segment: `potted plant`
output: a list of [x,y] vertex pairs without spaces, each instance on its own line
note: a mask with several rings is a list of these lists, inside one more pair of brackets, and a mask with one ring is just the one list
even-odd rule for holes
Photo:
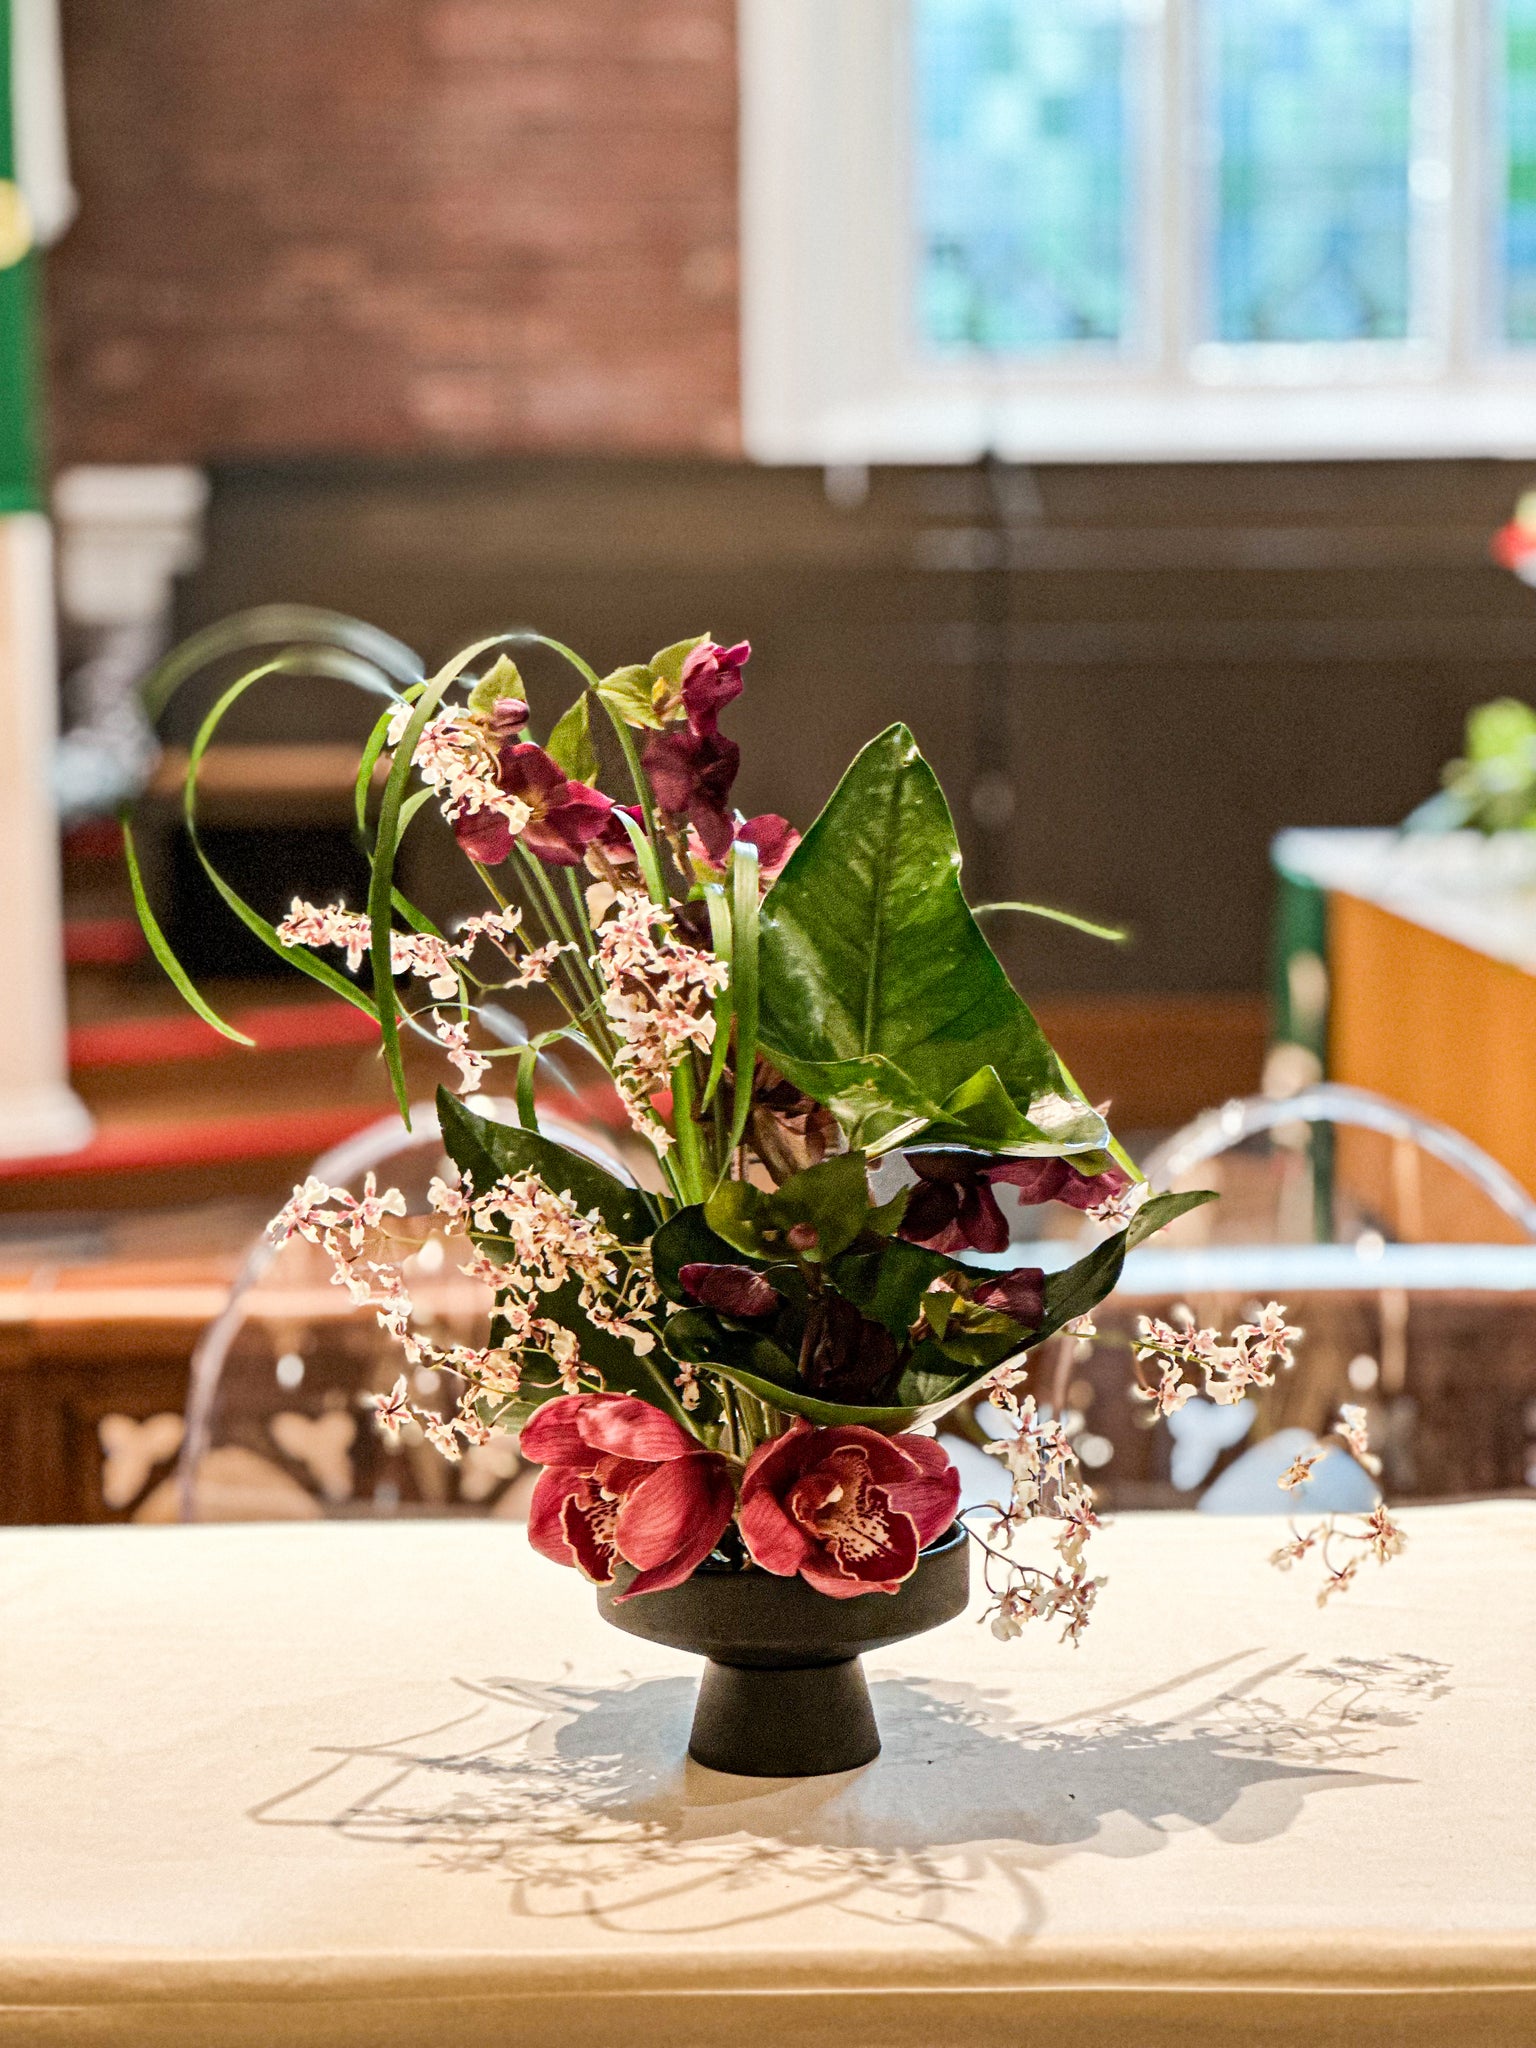
[[[970,1542],[981,1544],[996,1631],[1054,1615],[1076,1641],[1099,1587],[1083,1556],[1096,1516],[1064,1433],[1026,1391],[1029,1354],[1059,1331],[1083,1329],[1134,1245],[1210,1195],[1152,1193],[1014,991],[965,898],[954,826],[938,782],[902,724],[868,743],[803,838],[780,816],[742,817],[730,804],[740,749],[721,727],[751,653],[698,635],[602,677],[564,645],[530,633],[477,644],[425,679],[395,642],[328,615],[298,615],[302,636],[223,692],[190,750],[184,810],[192,842],[227,903],[268,945],[375,1017],[403,1116],[402,1033],[433,1039],[458,1070],[458,1093],[439,1089],[440,1132],[455,1174],[433,1183],[433,1208],[495,1300],[484,1346],[445,1345],[417,1326],[399,1259],[417,1242],[397,1192],[300,1187],[272,1227],[325,1246],[354,1299],[371,1304],[407,1359],[456,1376],[458,1405],[448,1418],[415,1407],[404,1374],[377,1408],[381,1428],[420,1427],[447,1457],[509,1429],[543,1471],[530,1503],[529,1540],[592,1581],[610,1622],[709,1658],[692,1751],[718,1768],[775,1775],[848,1769],[879,1749],[858,1655],[946,1620],[966,1606]],[[384,698],[358,766],[356,817],[372,876],[367,907],[302,903],[273,926],[217,876],[195,836],[198,764],[229,708],[261,675],[318,665]],[[1272,1379],[1295,1335],[1275,1308],[1232,1339],[1149,1327],[1140,1350],[1146,1399],[1164,1414],[1204,1384],[1220,1400]],[[623,1179],[541,1132],[534,1084],[541,1054],[558,1040],[609,1075],[651,1169]],[[484,889],[484,908],[443,931],[400,892],[395,867],[403,835],[437,809]],[[958,1519],[960,1484],[933,1425],[983,1390],[1008,1427],[996,1446],[1012,1484],[980,1529]],[[998,1188],[1080,1211],[1105,1234],[1062,1271],[1011,1265]],[[539,741],[509,643],[552,649],[576,671],[578,694]],[[557,1000],[564,1020],[515,1049],[483,1041],[481,1006],[535,985]],[[247,630],[238,622],[177,652],[147,686],[151,707]],[[155,952],[199,1014],[226,1031],[177,965],[146,900],[127,832],[135,899]],[[514,1063],[515,1125],[465,1103],[498,1060]],[[1027,1561],[1013,1540],[1036,1522],[1055,1531],[1048,1564]],[[609,796],[596,742],[603,728],[628,786]],[[1400,1539],[1386,1522],[1355,1540],[1383,1556]]]

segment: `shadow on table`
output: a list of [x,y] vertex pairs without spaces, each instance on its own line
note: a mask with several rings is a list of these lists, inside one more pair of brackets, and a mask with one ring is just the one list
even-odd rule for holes
[[[1040,1914],[1031,1874],[1070,1854],[1135,1857],[1163,1850],[1175,1833],[1204,1829],[1228,1844],[1258,1843],[1286,1832],[1310,1796],[1398,1782],[1384,1766],[1394,1734],[1449,1690],[1446,1667],[1408,1654],[1318,1667],[1245,1654],[1192,1670],[1144,1692],[1046,1724],[1022,1718],[1011,1704],[972,1685],[885,1678],[871,1684],[885,1745],[878,1764],[836,1777],[790,1781],[723,1777],[685,1759],[696,1685],[682,1676],[597,1687],[458,1680],[467,1707],[442,1723],[383,1744],[326,1749],[323,1768],[252,1813],[261,1824],[334,1828],[350,1837],[415,1846],[443,1868],[492,1871],[516,1885],[521,1911],[580,1914],[631,1928],[690,1925],[719,1927],[816,1904],[884,1917],[943,1919],[965,1938],[988,1944],[1026,1936]],[[991,1899],[984,1925],[968,1929],[956,1903],[985,1883]],[[1018,1899],[1012,1928],[996,1919],[998,1876]]]

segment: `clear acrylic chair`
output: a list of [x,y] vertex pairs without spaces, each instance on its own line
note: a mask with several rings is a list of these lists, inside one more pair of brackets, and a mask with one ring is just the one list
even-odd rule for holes
[[[373,1394],[386,1392],[405,1369],[415,1403],[447,1415],[455,1404],[457,1386],[432,1368],[409,1369],[368,1308],[358,1308],[333,1281],[326,1254],[296,1238],[280,1249],[264,1236],[252,1244],[223,1311],[204,1329],[193,1354],[184,1438],[177,1470],[139,1509],[138,1519],[220,1521],[415,1515],[520,1515],[531,1480],[511,1442],[500,1439],[447,1463],[409,1423],[396,1439],[385,1436],[372,1424]],[[366,1174],[403,1191],[410,1215],[425,1216],[430,1179],[449,1172],[433,1107],[415,1105],[410,1133],[391,1115],[317,1159],[310,1171],[329,1185],[360,1191]],[[459,1271],[458,1249],[433,1234],[404,1266],[420,1321],[451,1341],[484,1342],[489,1294]],[[540,1111],[543,1133],[629,1180],[622,1149],[606,1131]],[[516,1121],[512,1103],[478,1099],[476,1109],[501,1121]]]
[[[1034,1376],[1038,1394],[1066,1417],[1088,1475],[1108,1505],[1312,1510],[1352,1503],[1326,1497],[1346,1477],[1344,1452],[1332,1451],[1309,1498],[1281,1495],[1273,1479],[1303,1442],[1326,1433],[1346,1401],[1365,1407],[1386,1490],[1398,1500],[1521,1491],[1536,1485],[1536,1203],[1509,1172],[1457,1131],[1366,1090],[1322,1082],[1281,1101],[1258,1095],[1205,1112],[1141,1161],[1154,1187],[1215,1187],[1223,1198],[1188,1215],[1129,1256],[1120,1287],[1096,1315],[1097,1341],[1055,1340]],[[1305,1333],[1294,1368],[1239,1409],[1192,1401],[1168,1428],[1149,1429],[1146,1404],[1134,1400],[1127,1343],[1138,1316],[1190,1311],[1199,1324],[1227,1330],[1273,1299]],[[1078,1241],[1014,1242],[1007,1259],[1056,1265],[1081,1252]],[[1028,1241],[1042,1212],[1023,1212],[1015,1229]]]

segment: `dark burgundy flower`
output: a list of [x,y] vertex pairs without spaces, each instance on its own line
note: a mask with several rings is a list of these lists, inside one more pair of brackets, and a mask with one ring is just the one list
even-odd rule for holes
[[977,1306],[998,1311],[1010,1317],[1028,1329],[1038,1329],[1045,1320],[1044,1285],[1045,1276],[1042,1269],[1021,1266],[999,1274],[980,1283],[972,1289],[970,1298]]
[[[786,819],[777,814],[761,814],[751,819],[733,821],[733,844],[747,843],[756,847],[759,857],[760,879],[769,883],[777,877],[800,842],[801,835]],[[694,860],[719,872],[724,872],[725,858],[714,860],[707,853],[702,841],[695,835],[690,846],[690,853]]]
[[680,698],[690,729],[695,735],[708,736],[716,732],[719,711],[741,694],[743,687],[741,671],[750,657],[750,643],[745,640],[725,649],[710,640],[695,648],[685,660],[680,677]]
[[1009,1228],[990,1186],[987,1161],[972,1154],[935,1152],[907,1154],[907,1163],[919,1176],[917,1186],[911,1190],[898,1234],[905,1239],[939,1252],[956,1253],[969,1249],[989,1253],[1004,1251],[1009,1241]]
[[625,815],[644,830],[644,813],[641,806],[612,804],[601,830],[592,841],[613,866],[636,862],[637,857],[633,843],[621,820]]
[[500,745],[514,739],[527,725],[530,713],[528,704],[522,699],[514,696],[498,697],[487,712],[482,715],[482,722],[494,742]]
[[[802,1353],[802,1370],[807,1385],[815,1392],[837,1400],[868,1401],[892,1374],[898,1362],[898,1345],[884,1324],[865,1318],[851,1302],[828,1290],[811,1298]],[[788,1234],[793,1241],[794,1228]]]
[[696,833],[710,862],[722,864],[734,837],[728,801],[740,763],[740,746],[713,730],[703,733],[685,729],[656,732],[650,736],[643,753],[643,763],[659,807],[673,819],[686,819]]
[[525,742],[503,747],[499,756],[497,782],[504,793],[525,802],[532,816],[520,835],[513,834],[507,819],[485,810],[459,815],[453,826],[460,845],[483,865],[495,865],[507,858],[516,835],[544,863],[565,866],[579,865],[587,849],[609,822],[612,800],[584,784],[569,780],[556,762],[537,744]]
[[920,1550],[953,1522],[960,1491],[960,1477],[934,1439],[908,1434],[886,1437],[860,1426],[816,1429],[799,1417],[787,1433],[760,1447],[749,1462],[742,1484],[739,1524],[748,1550],[759,1567],[778,1576],[800,1575],[818,1590],[837,1599],[873,1591],[894,1592],[914,1570]]
[[703,1306],[727,1315],[748,1319],[767,1315],[777,1310],[783,1297],[758,1271],[743,1265],[694,1262],[680,1267],[679,1279],[684,1291]]
[[1113,1164],[1094,1176],[1084,1176],[1064,1158],[1006,1160],[992,1164],[987,1171],[992,1184],[1007,1183],[1019,1189],[1021,1202],[1030,1206],[1054,1200],[1080,1210],[1087,1210],[1125,1192],[1131,1183],[1129,1174]]
[[597,1584],[611,1583],[620,1558],[637,1567],[637,1576],[620,1599],[682,1583],[715,1546],[733,1514],[734,1494],[727,1462],[650,1404],[631,1396],[598,1394],[559,1397],[543,1405],[520,1433],[520,1448],[531,1460],[545,1466],[530,1501],[528,1531],[532,1547],[559,1564],[573,1566]]

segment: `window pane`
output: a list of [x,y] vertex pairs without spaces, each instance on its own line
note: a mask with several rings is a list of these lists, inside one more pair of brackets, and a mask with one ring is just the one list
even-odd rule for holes
[[1124,0],[912,0],[921,333],[931,345],[1015,352],[1123,340],[1131,323],[1130,207],[1132,126],[1128,73],[1133,41]]
[[1413,78],[1412,0],[1204,0],[1206,76],[1215,146],[1213,324],[1219,339],[1234,342],[1329,342],[1403,338],[1410,332],[1410,157]]
[[1517,343],[1536,343],[1536,0],[1504,0],[1502,32],[1504,176],[1502,237],[1504,318],[1504,338]]

